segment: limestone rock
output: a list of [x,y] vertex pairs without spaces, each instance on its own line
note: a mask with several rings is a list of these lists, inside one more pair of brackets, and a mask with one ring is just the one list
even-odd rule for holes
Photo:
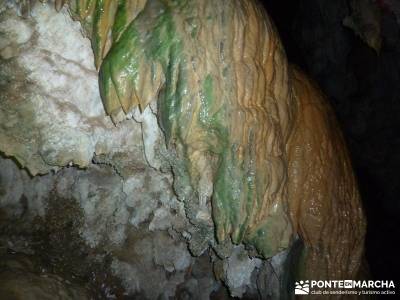
[[251,277],[253,272],[256,268],[260,267],[262,261],[257,258],[249,258],[248,253],[245,251],[243,246],[238,246],[234,248],[232,255],[224,262],[224,270],[226,278],[225,281],[228,286],[232,296],[235,297],[242,297],[246,291],[247,287],[251,285]]
[[[77,1],[69,1],[69,12],[81,21],[82,28],[57,1],[58,14],[48,5],[37,4],[30,9],[31,18],[21,18],[13,7],[0,11],[0,152],[12,157],[32,175],[45,174],[31,177],[8,160],[1,159],[0,209],[11,218],[8,228],[19,220],[31,224],[33,216],[49,225],[56,238],[48,238],[50,250],[58,239],[67,240],[69,229],[74,229],[74,241],[67,245],[81,245],[90,262],[108,263],[109,271],[120,280],[129,295],[156,299],[203,290],[202,297],[219,287],[213,279],[190,270],[199,263],[193,256],[209,256],[213,262],[216,279],[225,281],[233,296],[241,297],[256,290],[261,266],[261,258],[270,260],[273,270],[282,270],[287,258],[282,251],[293,248],[293,242],[300,236],[304,243],[304,253],[296,253],[295,262],[305,278],[354,278],[360,266],[365,228],[359,196],[344,143],[333,115],[321,94],[300,71],[289,65],[276,31],[259,5],[252,1],[244,1],[242,6],[230,1],[192,1],[186,6],[178,1],[127,1],[117,6],[115,1]],[[283,277],[279,273],[269,288],[274,288]],[[83,32],[91,39],[94,58]]]
[[70,283],[57,276],[44,272],[35,272],[30,256],[3,256],[0,257],[0,298],[3,299],[28,300],[38,300],[36,299],[50,300],[54,299],[61,300],[83,300],[90,299],[84,288]]
[[36,4],[31,12],[32,18],[26,19],[19,17],[13,8],[3,11],[0,16],[0,30],[1,34],[0,49],[0,88],[2,92],[0,96],[0,151],[14,158],[32,174],[43,174],[70,164],[86,167],[91,163],[94,154],[112,154],[118,152],[129,151],[139,158],[143,157],[143,146],[140,125],[132,120],[116,127],[105,113],[100,99],[97,76],[89,40],[82,35],[80,24],[72,20],[65,8],[57,14],[51,6]]

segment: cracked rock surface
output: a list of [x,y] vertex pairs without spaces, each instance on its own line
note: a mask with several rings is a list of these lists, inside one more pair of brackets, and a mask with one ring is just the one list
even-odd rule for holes
[[[260,258],[251,258],[244,247],[221,246],[216,255],[205,242],[211,237],[197,240],[202,231],[188,221],[183,203],[177,199],[173,186],[173,176],[163,155],[164,141],[155,113],[157,109],[154,101],[142,112],[136,109],[127,116],[128,120],[115,126],[105,114],[99,94],[97,73],[89,40],[84,37],[79,23],[73,21],[64,7],[59,14],[50,6],[37,3],[32,9],[30,18],[22,18],[10,1],[6,1],[0,11],[0,265],[0,298],[15,294],[16,299],[23,299],[30,290],[35,290],[40,299],[78,299],[169,299],[221,299],[230,298],[222,282],[229,287],[231,295],[240,297],[257,293],[256,278],[263,268]],[[20,291],[16,282],[24,282],[25,289]],[[190,252],[188,246],[188,240],[193,244]]]
[[131,156],[143,161],[143,144],[134,142],[141,139],[141,125],[135,121],[127,122],[116,128],[110,119],[105,116],[99,93],[97,74],[93,62],[93,56],[89,41],[82,36],[80,24],[73,21],[64,9],[59,15],[49,5],[36,5],[32,11],[32,18],[26,19],[22,18],[12,9],[3,11],[0,18],[0,56],[0,88],[2,92],[0,96],[1,105],[0,112],[0,151],[7,156],[12,156],[33,175],[44,174],[70,164],[85,167],[91,163],[94,153],[98,155],[106,153],[110,155],[120,152],[132,152]]

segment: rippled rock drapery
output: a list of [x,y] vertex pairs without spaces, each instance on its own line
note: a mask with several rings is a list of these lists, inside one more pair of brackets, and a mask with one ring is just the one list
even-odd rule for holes
[[[129,294],[143,293],[148,298],[177,295],[180,286],[192,291],[202,291],[205,298],[218,287],[210,268],[199,277],[184,275],[201,260],[192,258],[185,244],[187,240],[192,256],[211,255],[215,277],[228,285],[232,296],[240,296],[260,290],[282,298],[290,296],[288,275],[313,279],[354,278],[359,270],[363,247],[364,223],[357,190],[343,142],[329,108],[316,88],[303,75],[288,64],[277,34],[264,11],[252,1],[133,1],[71,1],[68,8],[74,17],[80,19],[85,34],[91,39],[102,98],[98,94],[97,77],[87,40],[80,36],[81,27],[69,17],[65,7],[57,15],[49,6],[35,5],[32,11],[32,18],[20,19],[12,8],[2,11],[0,27],[5,33],[1,41],[1,111],[0,149],[5,155],[13,157],[32,174],[45,174],[53,170],[59,172],[32,178],[14,171],[10,160],[2,179],[5,197],[1,204],[16,215],[29,211],[31,203],[38,203],[34,215],[47,215],[45,207],[50,198],[70,199],[80,207],[82,221],[76,227],[88,248],[111,251],[112,261],[108,267],[120,280]],[[296,252],[293,245],[304,242],[304,249]],[[10,179],[19,177],[21,183],[14,187]],[[106,111],[118,126],[103,114],[102,99]],[[296,270],[287,264],[291,260],[297,265]],[[64,168],[69,165],[86,169]],[[271,284],[264,284],[263,275]]]
[[[148,2],[128,1],[118,6],[107,1],[101,4],[84,1],[71,1],[71,9],[81,21],[92,40],[97,65],[100,70],[100,86],[106,111],[117,121],[134,106],[139,105],[143,108],[158,94],[160,124],[165,134],[168,148],[177,156],[171,160],[176,178],[175,186],[179,197],[185,201],[188,218],[199,225],[208,221],[201,219],[201,204],[211,199],[214,225],[218,242],[231,238],[234,243],[244,242],[254,246],[262,256],[270,257],[289,246],[293,225],[316,253],[310,254],[310,262],[323,265],[320,255],[347,261],[348,268],[335,267],[321,272],[337,277],[356,275],[359,266],[362,249],[364,226],[357,188],[346,151],[329,107],[322,100],[323,96],[301,73],[289,67],[278,38],[262,9],[251,1],[240,2],[221,2],[154,1]],[[331,245],[333,241],[347,246],[339,252]],[[323,230],[329,230],[332,240],[325,240]],[[137,11],[127,8],[134,3]],[[235,47],[234,41],[242,43],[240,47]],[[287,217],[290,213],[292,218],[292,224]],[[286,161],[289,165],[285,171]]]
[[[343,26],[343,20],[348,16],[353,14],[348,0],[328,1],[311,0],[303,1],[267,1],[274,3],[279,3],[279,7],[268,6],[268,11],[276,21],[285,45],[289,48],[288,55],[290,60],[294,61],[316,80],[328,97],[337,115],[345,135],[353,161],[353,165],[358,179],[368,221],[368,228],[366,242],[366,251],[372,273],[375,278],[397,278],[400,265],[395,258],[400,250],[395,246],[399,243],[393,236],[394,230],[400,227],[400,223],[397,217],[400,211],[398,197],[400,186],[396,175],[400,165],[398,130],[400,123],[398,116],[400,112],[400,42],[399,1],[386,0],[376,1],[380,4],[382,46],[379,52],[374,51],[352,31]],[[387,254],[381,257],[382,244],[386,244]],[[287,11],[286,5],[294,5],[295,9]]]

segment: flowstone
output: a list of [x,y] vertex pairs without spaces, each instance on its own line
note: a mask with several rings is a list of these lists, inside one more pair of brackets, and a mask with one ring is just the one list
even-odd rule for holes
[[[118,297],[125,293],[153,299],[189,293],[193,298],[208,299],[212,292],[223,287],[214,278],[210,259],[200,260],[206,271],[192,277],[189,270],[200,265],[187,248],[188,239],[194,243],[197,230],[186,218],[184,203],[178,200],[173,188],[173,176],[169,169],[169,162],[163,155],[166,151],[163,135],[156,118],[157,106],[155,101],[142,112],[135,108],[127,117],[127,121],[116,127],[104,112],[98,90],[97,77],[89,41],[82,35],[79,23],[72,21],[66,9],[58,13],[49,5],[36,4],[32,9],[30,18],[22,18],[11,4],[0,14],[1,42],[1,88],[0,149],[3,154],[14,158],[0,158],[0,209],[3,220],[1,224],[1,246],[12,252],[39,256],[41,260],[34,260],[35,267],[44,267],[64,280],[71,280],[78,286],[90,277],[88,293],[97,297]],[[208,247],[209,232],[201,248],[203,253]],[[105,275],[100,275],[98,264]],[[159,285],[158,289],[153,285],[156,280]],[[60,43],[63,36],[69,37]],[[100,278],[95,280],[90,273]]]
[[279,299],[291,298],[290,284],[297,277],[304,279],[349,279],[358,277],[362,257],[365,224],[355,180],[345,146],[334,117],[323,96],[307,77],[288,63],[277,33],[262,7],[254,1],[164,1],[158,0],[96,1],[55,1],[56,11],[52,5],[27,1],[7,1],[0,12],[0,165],[0,214],[5,216],[1,224],[0,246],[13,253],[40,254],[42,264],[51,272],[85,287],[87,292],[103,298],[136,297],[142,299],[227,297],[222,282],[228,287],[231,296]]

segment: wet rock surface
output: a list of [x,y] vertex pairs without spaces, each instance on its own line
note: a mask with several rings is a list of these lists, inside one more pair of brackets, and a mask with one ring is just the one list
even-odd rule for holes
[[90,298],[86,290],[80,286],[72,283],[56,275],[47,272],[43,270],[35,270],[38,264],[34,262],[35,258],[19,254],[11,254],[5,255],[3,254],[0,258],[0,297],[3,299],[13,299],[17,300],[30,299],[56,299],[65,300],[70,299],[85,300]]
[[[207,167],[215,158],[193,151],[191,160],[197,163],[194,167],[193,191],[188,191],[189,183],[185,163],[179,155],[179,147],[168,152],[156,115],[158,110],[154,97],[157,89],[140,89],[141,94],[147,91],[144,106],[114,117],[114,121],[123,121],[116,126],[105,114],[99,94],[99,88],[92,50],[88,39],[83,38],[82,27],[71,19],[65,7],[57,14],[52,7],[38,3],[30,9],[30,18],[22,18],[12,1],[6,1],[6,6],[0,10],[0,142],[0,217],[0,248],[15,258],[25,254],[38,271],[24,269],[21,281],[32,278],[44,293],[58,287],[61,297],[92,297],[96,299],[225,299],[232,297],[255,299],[281,299],[289,297],[284,291],[289,291],[286,261],[299,254],[291,248],[289,220],[269,218],[278,231],[284,230],[285,235],[271,234],[274,246],[264,255],[271,258],[262,260],[253,246],[233,245],[229,237],[230,227],[238,225],[228,213],[226,217],[227,231],[219,233],[227,239],[216,242],[209,198],[213,192],[210,176],[212,170]],[[140,86],[152,83],[158,87],[160,77],[146,80],[148,65],[142,61],[140,66],[143,77]],[[286,180],[283,169],[286,162],[271,162],[271,170]],[[203,100],[209,96],[201,94],[212,89],[212,77],[206,76],[200,96]],[[0,272],[9,277],[11,286],[18,268],[9,270],[5,263]],[[278,71],[286,61],[280,45],[277,50]],[[216,48],[215,56],[228,53],[228,47],[222,44]],[[340,36],[323,40],[331,46],[344,38]],[[191,26],[182,27],[196,34],[196,21]],[[318,72],[326,68],[325,61],[320,65],[313,65]],[[256,231],[263,246],[265,231]],[[283,216],[283,209],[274,205],[278,216]],[[159,12],[157,1],[149,8]],[[332,51],[330,58],[336,55],[334,47],[326,47]],[[193,79],[193,92],[200,83]],[[282,136],[278,133],[269,135],[270,139]],[[73,286],[78,294],[71,295],[70,291]],[[282,152],[275,149],[273,153],[279,156]],[[284,75],[278,82],[287,82]],[[172,140],[168,149],[175,148]],[[280,186],[271,178],[276,189]],[[143,26],[149,21],[142,18]],[[342,69],[335,74],[340,78]],[[8,256],[4,256],[3,261],[8,262]],[[204,63],[205,71],[210,67]],[[260,209],[256,213],[268,211]]]
[[[12,160],[0,158],[0,186],[8,193],[0,195],[0,249],[3,254],[0,259],[1,292],[11,295],[17,282],[29,282],[24,290],[18,291],[15,297],[23,297],[30,289],[38,290],[38,294],[32,294],[33,299],[47,299],[47,293],[52,296],[54,289],[59,289],[56,299],[133,299],[157,299],[161,297],[181,299],[226,299],[230,297],[223,283],[230,287],[231,295],[243,297],[250,294],[258,298],[256,279],[270,268],[274,275],[281,267],[280,263],[275,269],[261,266],[261,259],[250,258],[248,252],[241,246],[228,250],[224,261],[210,250],[199,257],[193,257],[189,250],[183,232],[189,228],[182,205],[168,189],[171,185],[169,176],[156,172],[152,169],[135,170],[135,174],[125,180],[120,177],[111,166],[94,164],[83,171],[73,167],[63,169],[54,174],[32,177],[25,171],[20,169]],[[123,185],[130,180],[138,181],[146,192],[129,193],[129,197],[124,193]],[[28,263],[29,269],[9,269],[21,256]],[[131,181],[130,188],[136,187]],[[10,177],[14,184],[9,184]]]
[[[210,232],[205,233],[188,221],[183,202],[178,200],[173,187],[173,179],[168,160],[162,155],[165,150],[164,140],[155,115],[158,106],[153,102],[143,111],[136,109],[127,116],[127,120],[116,127],[105,114],[98,91],[97,75],[89,40],[83,37],[79,23],[73,21],[65,8],[58,14],[51,6],[38,3],[32,7],[29,18],[23,18],[12,1],[6,1],[0,12],[0,153],[0,297],[20,299],[221,299],[230,298],[227,286],[231,286],[232,296],[257,295],[254,279],[260,268],[259,259],[249,257],[249,253],[241,245],[240,260],[231,246],[219,249],[219,256],[209,249]],[[217,265],[221,266],[219,277],[215,275]],[[239,270],[244,276],[233,274]]]
[[[343,20],[347,17],[355,14],[354,7],[349,2],[359,2],[360,5],[369,1],[321,1],[317,0],[297,1],[286,1],[264,0],[264,4],[275,22],[282,38],[290,61],[300,66],[317,82],[330,101],[340,122],[346,138],[352,158],[368,220],[366,251],[372,274],[376,279],[387,278],[399,278],[400,266],[397,258],[399,239],[397,233],[400,226],[398,216],[400,212],[399,198],[400,186],[397,173],[400,168],[400,142],[399,135],[400,121],[398,117],[400,110],[399,100],[400,74],[400,36],[399,1],[386,0],[382,1],[371,1],[379,4],[380,22],[380,38],[382,42],[379,53],[370,47],[359,35],[350,28],[343,26]],[[382,245],[385,245],[386,254],[382,256]]]

